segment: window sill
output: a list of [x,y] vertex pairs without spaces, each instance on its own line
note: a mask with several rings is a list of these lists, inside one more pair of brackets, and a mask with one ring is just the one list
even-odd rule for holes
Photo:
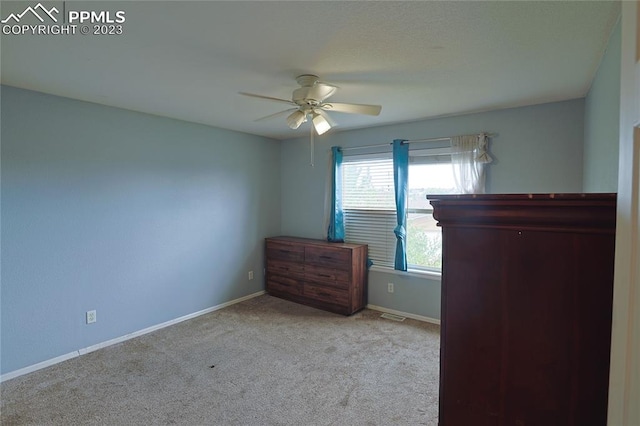
[[392,268],[374,265],[369,268],[370,271],[380,272],[394,274],[404,276],[410,276],[419,278],[428,279],[441,280],[441,272],[412,269],[407,270],[409,271],[402,271],[396,270]]

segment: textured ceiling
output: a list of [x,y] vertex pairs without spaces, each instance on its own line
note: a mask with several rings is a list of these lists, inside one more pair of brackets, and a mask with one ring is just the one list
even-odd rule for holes
[[[288,128],[283,117],[257,122],[253,120],[287,109],[287,105],[240,96],[239,90],[290,100],[297,74],[312,73],[341,87],[331,100],[335,102],[382,104],[382,113],[377,117],[331,113],[339,126],[332,131],[416,120],[431,117],[570,99],[586,95],[620,10],[620,2],[542,2],[516,1],[504,2],[358,1],[162,2],[46,2],[70,9],[126,11],[122,36],[74,35],[63,36],[1,35],[1,80],[3,84],[280,139],[306,135],[308,123],[296,131]],[[3,18],[38,2],[2,2],[0,12]]]

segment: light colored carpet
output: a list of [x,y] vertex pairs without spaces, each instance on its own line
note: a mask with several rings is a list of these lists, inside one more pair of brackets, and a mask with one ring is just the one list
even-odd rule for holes
[[1,425],[151,425],[405,425],[437,425],[439,357],[439,327],[409,319],[399,322],[380,318],[380,312],[365,310],[348,318],[264,295],[209,314],[56,365],[6,382],[1,385]]

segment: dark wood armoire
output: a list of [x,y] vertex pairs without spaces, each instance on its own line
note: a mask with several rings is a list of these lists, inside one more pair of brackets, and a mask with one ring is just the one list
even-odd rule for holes
[[440,426],[482,425],[544,426],[561,425],[606,425],[612,308],[616,207],[616,194],[510,194],[506,195],[466,195],[428,196],[443,234],[443,252],[439,422]]

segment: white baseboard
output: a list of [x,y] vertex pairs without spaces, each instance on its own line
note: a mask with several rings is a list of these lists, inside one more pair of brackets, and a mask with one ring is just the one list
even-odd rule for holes
[[47,360],[4,374],[0,376],[0,383],[14,378],[20,376],[51,366],[56,364],[79,356],[78,351],[74,351],[48,360]]
[[207,314],[261,295],[265,294],[264,290],[258,292],[193,313],[159,324],[103,342],[84,348],[29,366],[4,374],[0,376],[0,383],[53,365],[97,350],[141,336],[158,330],[202,315]]
[[374,305],[368,304],[366,308],[377,311],[387,313],[398,315],[424,322],[440,325],[440,320],[438,319],[428,317],[409,313],[404,312]]

